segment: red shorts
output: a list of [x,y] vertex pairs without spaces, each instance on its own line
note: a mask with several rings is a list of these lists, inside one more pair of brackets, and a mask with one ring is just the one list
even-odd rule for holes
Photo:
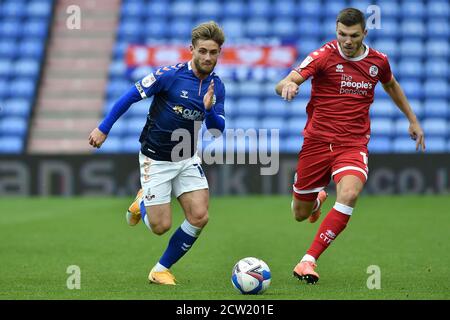
[[304,201],[312,201],[316,199],[318,192],[324,189],[329,184],[331,177],[336,184],[346,175],[353,175],[359,177],[364,184],[368,176],[368,153],[367,146],[363,145],[349,146],[351,145],[336,145],[316,140],[309,139],[305,139],[300,153],[295,176],[293,188],[293,195],[298,199]]

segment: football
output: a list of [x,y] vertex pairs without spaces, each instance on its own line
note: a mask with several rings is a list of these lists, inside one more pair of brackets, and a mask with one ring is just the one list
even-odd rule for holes
[[262,260],[257,258],[252,257],[248,257],[242,259],[237,262],[233,268],[232,273],[232,284],[240,293],[245,294],[260,294],[267,290],[270,285],[271,281],[271,273],[269,268],[267,264]]

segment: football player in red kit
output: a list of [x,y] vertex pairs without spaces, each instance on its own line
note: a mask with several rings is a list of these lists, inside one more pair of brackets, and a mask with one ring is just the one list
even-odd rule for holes
[[301,84],[312,76],[311,98],[306,108],[308,119],[304,129],[304,142],[299,156],[293,189],[292,211],[297,221],[302,221],[308,218],[310,222],[315,222],[320,214],[320,208],[327,196],[324,190],[332,177],[336,185],[337,197],[336,202],[321,224],[317,233],[309,249],[293,270],[294,276],[313,284],[318,281],[320,275],[315,271],[317,259],[345,228],[351,216],[358,197],[368,177],[368,153],[367,146],[370,136],[369,108],[374,98],[374,88],[379,81],[384,89],[410,122],[409,133],[412,139],[416,141],[416,150],[425,150],[424,133],[399,84],[393,75],[386,55],[366,45],[363,41],[367,33],[363,12],[353,8],[346,8],[339,13],[336,24],[337,39],[326,44],[309,55],[304,61],[276,86],[276,93],[289,102],[295,97]]

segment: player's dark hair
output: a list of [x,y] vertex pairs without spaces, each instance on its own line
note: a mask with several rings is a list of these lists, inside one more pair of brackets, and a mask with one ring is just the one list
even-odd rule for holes
[[213,40],[221,47],[225,41],[225,36],[223,31],[217,23],[213,21],[208,21],[210,22],[203,23],[195,27],[192,31],[192,45],[195,46],[198,40]]
[[365,17],[363,13],[359,10],[355,8],[346,8],[339,12],[339,13],[336,20],[336,26],[339,22],[349,27],[354,25],[359,24],[361,25],[363,30],[365,30],[366,26]]

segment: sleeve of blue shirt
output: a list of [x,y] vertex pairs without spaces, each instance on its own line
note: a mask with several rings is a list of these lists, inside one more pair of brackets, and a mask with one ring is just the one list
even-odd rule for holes
[[160,91],[164,86],[164,84],[167,80],[167,73],[162,73],[158,74],[159,69],[156,74],[152,73],[135,83],[135,84],[130,90],[120,97],[118,101],[114,105],[111,110],[106,117],[101,123],[98,128],[105,134],[109,134],[109,132],[114,124],[130,107],[134,103],[152,96]]
[[224,109],[225,93],[225,89],[222,83],[216,93],[216,102],[210,110],[205,111],[205,122],[207,129],[216,129],[223,133],[225,126],[225,114]]

